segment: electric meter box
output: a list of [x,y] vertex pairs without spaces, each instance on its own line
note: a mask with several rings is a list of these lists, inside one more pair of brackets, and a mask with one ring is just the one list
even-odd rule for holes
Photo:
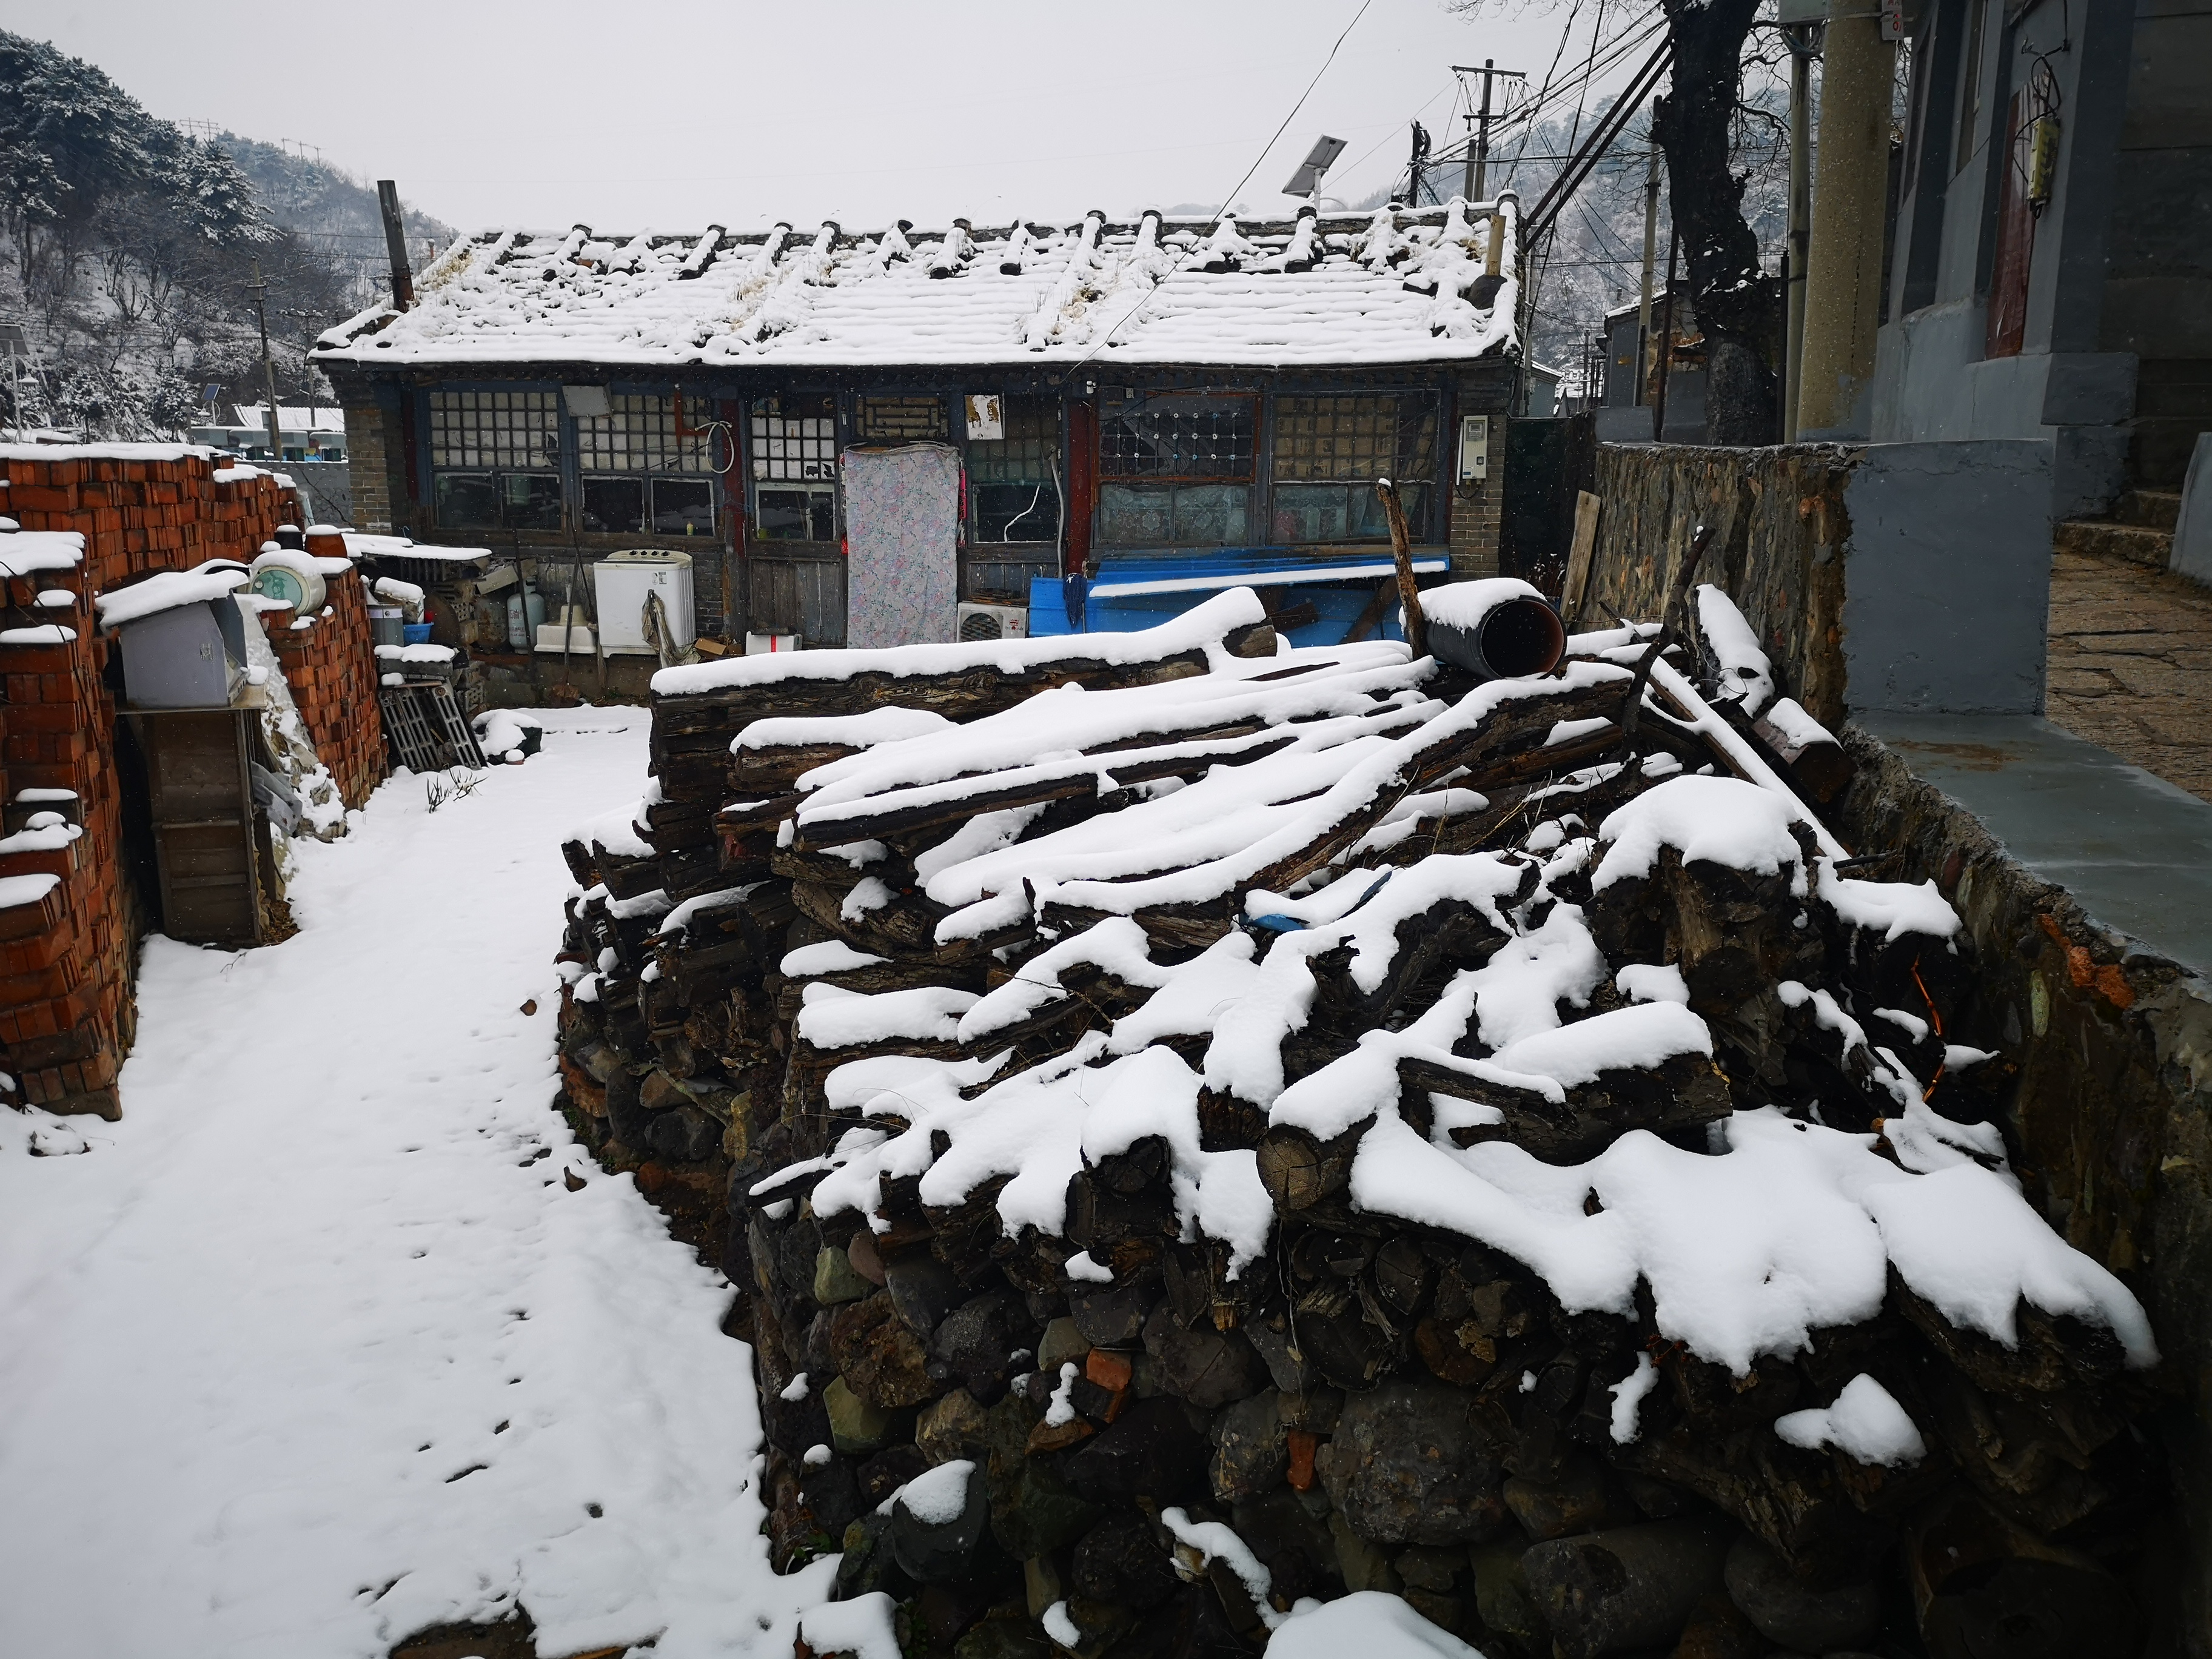
[[689,554],[674,550],[629,550],[614,552],[592,568],[600,645],[608,653],[653,655],[654,648],[645,633],[644,616],[652,598],[658,595],[665,613],[671,646],[679,648],[693,644],[696,635],[692,560]]

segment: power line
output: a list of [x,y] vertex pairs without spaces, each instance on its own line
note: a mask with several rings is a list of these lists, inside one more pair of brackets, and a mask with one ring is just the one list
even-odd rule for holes
[[[1353,28],[1374,1],[1364,0],[1333,44],[1326,58],[1277,129],[1213,215],[1209,226],[1217,226],[1301,109]],[[1062,384],[1072,378],[1116,332],[1134,320],[1203,242],[1195,238],[1128,313],[1099,335],[1095,343],[1062,376]]]

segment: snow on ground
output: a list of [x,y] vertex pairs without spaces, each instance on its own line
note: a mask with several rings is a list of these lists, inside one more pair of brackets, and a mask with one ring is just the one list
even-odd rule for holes
[[598,1172],[552,1111],[556,935],[567,876],[557,832],[640,775],[647,725],[641,710],[547,711],[544,751],[430,814],[419,778],[395,778],[337,843],[296,843],[298,936],[275,948],[235,954],[149,940],[120,1124],[0,1112],[0,1654],[273,1659],[375,1654],[430,1622],[495,1617],[520,1597],[547,1656],[659,1637],[656,1656],[789,1652],[799,1608],[827,1595],[827,1562],[787,1580],[769,1571],[755,1459],[759,1439],[748,1351],[717,1329],[732,1292],[666,1232],[629,1177]]

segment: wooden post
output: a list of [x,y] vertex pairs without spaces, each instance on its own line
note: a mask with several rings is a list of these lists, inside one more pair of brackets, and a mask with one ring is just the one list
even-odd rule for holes
[[1592,568],[1601,498],[1589,491],[1577,491],[1571,551],[1561,595],[1562,621],[1571,627],[1583,607]]
[[1428,654],[1425,626],[1410,551],[1409,538],[1401,504],[1390,479],[1377,480],[1376,489],[1383,506],[1391,536],[1397,584],[1404,616],[1406,635],[1416,657]]

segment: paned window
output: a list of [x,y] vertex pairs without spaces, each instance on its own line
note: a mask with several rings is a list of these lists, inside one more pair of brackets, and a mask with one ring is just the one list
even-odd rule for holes
[[575,422],[580,467],[585,474],[616,472],[709,473],[714,471],[713,439],[701,428],[712,418],[712,404],[694,399],[685,406],[689,435],[678,438],[674,398],[616,394],[609,398],[610,413],[604,416],[579,416]]
[[1100,539],[1108,545],[1176,547],[1236,544],[1250,540],[1251,483],[1255,471],[1257,401],[1255,398],[1167,395],[1146,398],[1137,409],[1101,412]]
[[1273,482],[1272,541],[1282,544],[1389,539],[1389,530],[1374,483],[1385,477],[1395,483],[1413,532],[1418,538],[1426,524],[1435,467],[1437,412],[1433,398],[1425,394],[1281,395],[1275,399],[1271,477]]
[[553,392],[433,392],[429,395],[429,428],[435,512],[441,526],[558,529],[562,523],[558,399]]
[[838,538],[836,494],[837,440],[834,400],[825,397],[766,398],[750,405],[749,434],[755,489],[756,533],[763,540],[835,542]]
[[[576,418],[576,441],[581,479],[580,527],[587,531],[677,536],[712,534],[715,530],[714,437],[707,431],[689,428],[679,435],[674,398],[623,394],[611,396],[609,415]],[[702,426],[710,418],[711,404],[687,404],[685,415]]]
[[834,410],[828,399],[786,399],[763,400],[754,404],[750,421],[753,475],[757,481],[834,481],[836,472],[836,438]]
[[1007,398],[1004,404],[1002,440],[969,440],[966,449],[974,541],[978,544],[1056,543],[1060,533],[1059,417],[1056,403],[1043,398]]
[[949,435],[945,399],[933,397],[863,396],[858,400],[857,432],[861,442],[890,444],[944,440]]

